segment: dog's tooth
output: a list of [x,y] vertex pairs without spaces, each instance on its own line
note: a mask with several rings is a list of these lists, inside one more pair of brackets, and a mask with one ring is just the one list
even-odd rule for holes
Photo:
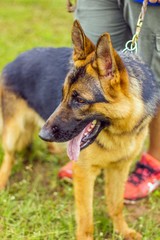
[[96,125],[97,121],[98,120],[93,120],[92,123],[94,125]]
[[95,127],[96,121],[97,120],[94,120],[87,129],[85,133],[84,132],[83,136],[87,136],[93,129]]

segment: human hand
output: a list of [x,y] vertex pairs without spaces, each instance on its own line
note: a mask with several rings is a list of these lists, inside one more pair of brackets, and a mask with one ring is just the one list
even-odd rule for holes
[[149,0],[150,3],[160,3],[160,0]]

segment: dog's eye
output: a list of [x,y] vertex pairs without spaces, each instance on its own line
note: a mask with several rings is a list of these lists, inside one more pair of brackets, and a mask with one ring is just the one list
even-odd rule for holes
[[85,103],[85,100],[78,96],[76,99],[77,102],[80,103]]
[[85,99],[84,99],[80,96],[79,95],[75,90],[72,95],[72,97],[73,101],[77,103],[82,104],[86,103]]

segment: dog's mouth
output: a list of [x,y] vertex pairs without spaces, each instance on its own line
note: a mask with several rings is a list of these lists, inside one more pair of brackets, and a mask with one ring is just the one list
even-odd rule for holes
[[85,148],[93,142],[97,136],[104,126],[104,125],[102,122],[95,120],[91,122],[90,122],[79,134],[68,142],[67,153],[71,161],[72,160],[77,161],[81,150]]

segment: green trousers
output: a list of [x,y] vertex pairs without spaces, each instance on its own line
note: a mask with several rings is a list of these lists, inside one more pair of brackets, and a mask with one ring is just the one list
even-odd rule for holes
[[[110,33],[113,45],[117,50],[124,49],[126,42],[131,39],[135,32],[137,22],[139,14],[141,10],[141,4],[137,3],[132,0],[77,0],[77,7],[75,16],[80,22],[87,36],[96,44],[97,40],[102,33],[106,32]],[[148,6],[144,21],[138,42],[138,53],[147,64],[151,67],[154,72],[160,88],[160,6]]]

